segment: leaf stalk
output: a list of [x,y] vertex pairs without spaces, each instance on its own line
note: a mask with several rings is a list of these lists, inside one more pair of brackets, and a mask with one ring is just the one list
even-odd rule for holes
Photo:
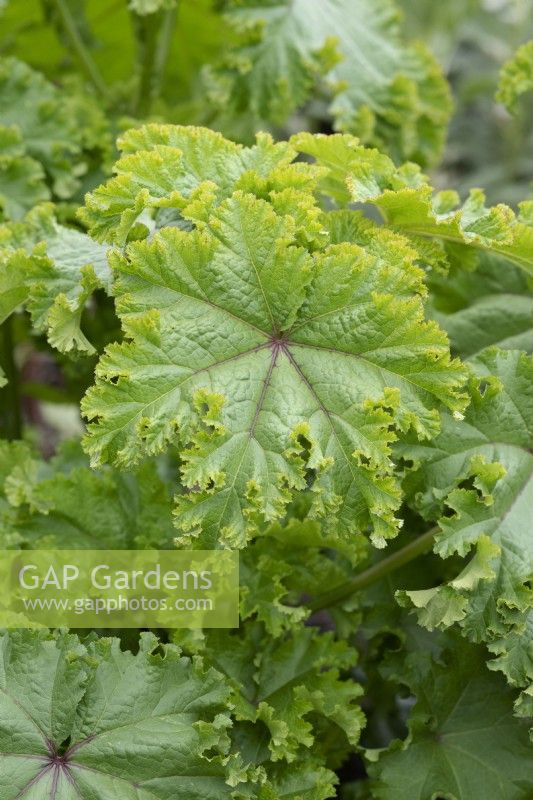
[[353,578],[329,591],[322,594],[315,598],[306,605],[313,611],[317,611],[331,607],[349,598],[355,593],[368,587],[431,549],[435,535],[439,529],[437,525],[394,553],[373,565]]

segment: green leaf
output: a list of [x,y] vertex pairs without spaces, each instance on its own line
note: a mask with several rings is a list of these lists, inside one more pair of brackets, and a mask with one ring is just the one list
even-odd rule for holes
[[[62,199],[71,197],[79,187],[81,177],[87,171],[89,154],[84,151],[93,149],[105,153],[109,150],[109,132],[94,98],[86,92],[82,100],[65,87],[60,90],[23,62],[13,58],[2,58],[0,62],[0,141],[6,134],[18,136],[26,171],[37,161],[40,166],[38,174],[35,166],[33,196],[37,190],[37,180],[42,181],[43,169],[55,195]],[[31,207],[32,203],[23,195],[24,211]],[[46,199],[45,188],[41,186],[41,196],[32,202]],[[17,208],[17,214],[9,215],[16,219],[23,215]],[[14,193],[13,203],[22,192]],[[98,130],[98,140],[94,135]]]
[[439,520],[440,532],[436,536],[435,551],[445,559],[457,554],[465,559],[475,546],[477,550],[458,576],[439,588],[400,594],[403,603],[409,601],[417,608],[421,622],[430,628],[458,622],[466,635],[474,641],[485,641],[498,658],[489,666],[504,669],[513,684],[525,686],[533,679],[533,609],[530,581],[533,570],[533,551],[530,532],[530,512],[533,502],[533,360],[523,353],[489,349],[472,362],[478,375],[471,382],[471,402],[463,421],[445,417],[442,432],[428,445],[400,445],[401,455],[414,461],[414,472],[406,478],[406,489],[417,507],[428,516],[436,516],[444,503],[449,512]]
[[123,474],[107,468],[98,471],[90,470],[85,457],[74,447],[46,462],[34,456],[32,452],[16,443],[2,442],[0,446],[0,499],[3,492],[12,510],[0,528],[5,545],[10,547],[12,543],[25,548],[50,549],[75,549],[172,548],[175,531],[172,524],[169,487],[158,476],[156,463],[147,462],[133,472]]
[[310,615],[310,610],[301,604],[301,597],[320,595],[325,585],[332,589],[348,580],[365,557],[369,543],[364,536],[355,536],[346,541],[333,530],[328,534],[319,524],[308,519],[301,520],[290,517],[286,525],[277,523],[259,531],[256,537],[242,553],[240,565],[241,587],[241,619],[248,619],[253,616],[262,622],[271,635],[278,636],[285,630],[299,625]]
[[81,316],[88,299],[96,288],[110,289],[111,276],[105,249],[80,231],[57,224],[51,205],[35,207],[23,221],[0,226],[0,319],[5,318],[24,302],[31,314],[34,327],[38,332],[46,331],[50,344],[63,353],[75,349],[91,354],[95,350],[80,329]]
[[[370,150],[360,147],[357,140],[349,136],[319,136],[303,133],[292,138],[291,142],[300,151],[314,157],[317,163],[328,168],[329,173],[323,182],[323,189],[343,205],[351,201],[371,204],[379,210],[386,225],[408,237],[416,249],[420,249],[422,258],[437,270],[452,257],[462,259],[467,248],[499,255],[533,275],[533,227],[531,223],[531,201],[520,203],[520,213],[517,217],[510,207],[500,204],[489,209],[485,205],[485,196],[481,190],[473,189],[465,203],[460,206],[457,194],[450,191],[435,193],[416,165],[409,163],[397,168],[391,159],[375,150]],[[428,249],[428,239],[433,246]]]
[[[118,146],[123,155],[114,166],[115,177],[86,197],[86,206],[77,212],[95,239],[123,246],[138,222],[144,235],[166,224],[164,214],[167,209],[174,209],[178,212],[196,199],[207,203],[214,196],[220,201],[227,197],[244,182],[251,171],[257,180],[264,179],[264,192],[276,188],[276,182],[290,185],[286,171],[296,154],[287,143],[274,143],[267,134],[258,134],[256,146],[246,148],[226,139],[219,133],[203,128],[151,124],[127,131],[118,141]],[[305,173],[292,167],[295,177],[305,178]],[[186,228],[186,221],[176,213],[176,225],[180,221]],[[308,170],[309,179],[314,174]]]
[[505,63],[501,71],[499,84],[496,99],[505,105],[509,111],[516,112],[518,99],[521,95],[533,90],[533,41],[530,41],[518,48],[510,60]]
[[[298,766],[299,759],[317,763],[326,758],[331,745],[344,754],[358,742],[364,718],[359,706],[361,687],[347,676],[347,671],[355,665],[358,654],[343,641],[335,641],[332,635],[311,627],[300,628],[279,639],[266,635],[263,626],[253,621],[242,625],[239,631],[205,631],[201,641],[191,640],[190,634],[179,631],[174,634],[176,641],[193,652],[198,652],[207,663],[225,676],[232,688],[238,739],[262,742],[258,755],[251,746],[250,752],[255,763],[267,765],[267,775],[270,769],[268,762],[282,761]],[[245,760],[247,744],[243,743],[243,756]]]
[[11,58],[0,61],[0,125],[5,129],[13,129],[17,131],[26,152],[47,168],[50,174],[60,175],[68,181],[69,156],[75,149],[72,143],[66,135],[69,125],[65,115],[58,102],[59,94],[45,78],[20,61]]
[[229,109],[235,115],[250,111],[257,119],[281,122],[313,96],[324,77],[331,104],[329,110],[338,129],[355,132],[365,141],[378,145],[399,159],[412,158],[424,164],[435,160],[440,153],[451,108],[447,85],[435,60],[423,46],[405,44],[401,34],[396,7],[388,0],[369,2],[362,0],[281,0],[277,2],[238,1],[230,0],[226,17],[238,34],[238,42],[219,66],[208,71],[208,86],[212,99],[227,113]]
[[500,676],[485,670],[483,649],[455,641],[455,649],[447,651],[436,663],[427,653],[420,652],[409,657],[402,665],[402,673],[396,677],[416,695],[417,701],[409,720],[409,733],[405,741],[394,741],[388,751],[370,754],[378,762],[370,767],[374,783],[373,797],[380,800],[434,800],[441,797],[453,800],[482,797],[487,800],[527,800],[533,790],[531,771],[532,750],[526,723],[513,717],[512,694]]
[[[419,271],[413,264],[414,252],[402,245],[401,238],[359,225],[356,213],[352,241],[347,241],[315,204],[311,194],[290,186],[269,192],[271,203],[239,190],[217,206],[213,191],[209,201],[192,200],[182,214],[195,225],[191,231],[167,226],[146,242],[132,242],[123,254],[113,253],[112,267],[116,277],[114,293],[128,342],[109,346],[97,369],[98,382],[83,401],[83,413],[92,421],[85,444],[95,464],[109,460],[124,467],[179,441],[182,447],[184,493],[178,498],[177,525],[186,535],[183,542],[242,545],[259,520],[273,521],[282,516],[287,502],[306,485],[306,469],[314,472],[312,515],[338,521],[340,533],[373,526],[373,541],[380,547],[395,533],[398,498],[388,446],[395,436],[391,426],[404,430],[411,427],[423,438],[436,432],[440,403],[459,410],[464,402],[457,390],[464,378],[460,366],[449,359],[446,339],[435,324],[424,322]],[[262,189],[266,179],[249,171],[246,186]],[[287,167],[288,182],[305,173],[306,165],[296,165],[296,172]],[[307,182],[317,175],[312,166]]]
[[303,762],[303,756],[298,764],[291,764],[289,771],[285,766],[272,766],[268,771],[268,778],[261,787],[258,796],[259,800],[276,800],[286,798],[293,800],[326,800],[334,796],[335,785],[338,781],[337,776],[331,771],[313,763],[312,757]]
[[494,345],[507,349],[520,349],[533,353],[533,293],[528,284],[528,278],[522,271],[500,258],[480,253],[477,267],[472,271],[466,271],[461,267],[454,267],[447,276],[434,274],[429,279],[431,309],[429,313],[448,333],[452,351],[464,358],[471,358],[487,347]]
[[0,704],[3,722],[0,731],[0,793],[5,800],[21,797],[63,800],[116,796],[124,800],[156,798],[163,800],[202,800],[230,797],[220,754],[225,749],[229,719],[221,713],[227,708],[228,691],[215,670],[203,671],[171,645],[162,646],[162,655],[155,654],[160,644],[152,634],[143,634],[138,655],[121,651],[119,640],[102,639],[85,649],[74,636],[63,635],[55,639],[46,634],[23,632],[0,637]]
[[1,547],[8,549],[19,547],[22,540],[16,528],[15,521],[16,513],[5,495],[5,481],[14,470],[22,474],[27,466],[32,463],[32,453],[28,444],[20,441],[12,442],[0,440],[0,539]]
[[36,204],[49,198],[49,192],[44,181],[45,175],[39,162],[24,154],[24,150],[20,145],[20,138],[15,129],[0,127],[0,220],[19,220]]

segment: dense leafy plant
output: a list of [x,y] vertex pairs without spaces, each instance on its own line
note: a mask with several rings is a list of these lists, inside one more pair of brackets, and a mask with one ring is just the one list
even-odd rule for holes
[[[464,200],[422,172],[440,157],[450,110],[448,85],[432,54],[402,34],[396,9],[389,0],[195,3],[147,0],[108,4],[45,0],[42,4],[5,4],[0,89],[0,549],[240,549],[240,627],[234,630],[80,631],[16,630],[0,633],[0,800],[23,798],[151,800],[230,798],[325,800],[526,800],[533,796],[531,726],[533,711],[533,541],[529,524],[533,500],[533,203],[491,205],[476,188]],[[531,45],[525,44],[503,70],[498,98],[519,115],[531,86]],[[186,66],[178,55],[181,26],[200,35]]]

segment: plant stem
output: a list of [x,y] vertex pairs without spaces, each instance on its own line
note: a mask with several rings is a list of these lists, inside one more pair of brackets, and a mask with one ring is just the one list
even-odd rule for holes
[[96,89],[105,99],[109,100],[109,93],[108,88],[101,75],[99,70],[83,40],[80,34],[73,16],[66,0],[54,0],[55,5],[64,28],[65,32],[69,39],[73,50],[82,66]]
[[433,543],[435,534],[440,529],[435,526],[404,547],[360,573],[353,578],[328,592],[323,593],[307,604],[314,612],[330,607],[348,598],[356,592],[366,588],[390,573],[403,566],[420,555],[430,550]]
[[22,428],[18,373],[14,358],[14,342],[12,326],[12,318],[8,317],[0,326],[0,365],[4,371],[7,384],[0,389],[0,436],[9,440],[21,438]]
[[155,57],[152,86],[152,95],[154,99],[159,96],[166,66],[169,56],[178,13],[178,4],[176,6],[164,12],[163,18],[159,35],[159,43]]
[[157,49],[157,35],[159,28],[159,13],[140,16],[132,12],[134,28],[138,45],[138,62],[140,73],[136,97],[133,110],[136,117],[144,118],[150,114],[153,97],[153,79],[154,65]]
[[138,62],[140,66],[140,76],[134,111],[137,116],[142,118],[149,115],[153,101],[159,94],[165,68],[169,54],[177,16],[177,6],[166,11],[140,16],[133,13],[133,22],[139,47]]

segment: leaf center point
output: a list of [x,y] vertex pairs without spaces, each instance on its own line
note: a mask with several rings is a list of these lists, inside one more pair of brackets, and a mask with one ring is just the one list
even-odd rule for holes
[[285,349],[288,343],[286,335],[278,333],[275,333],[270,337],[269,342],[270,346],[275,350]]

